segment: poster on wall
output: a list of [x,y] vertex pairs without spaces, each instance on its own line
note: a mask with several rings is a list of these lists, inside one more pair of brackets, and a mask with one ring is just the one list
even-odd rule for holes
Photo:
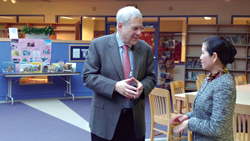
[[51,63],[51,50],[52,44],[51,40],[35,39],[11,39],[11,59],[15,64],[15,68],[16,72],[19,72],[19,64],[20,62],[25,63],[25,62],[29,63],[32,62]]
[[88,53],[89,45],[70,45],[69,48],[69,62],[84,62],[88,55]]

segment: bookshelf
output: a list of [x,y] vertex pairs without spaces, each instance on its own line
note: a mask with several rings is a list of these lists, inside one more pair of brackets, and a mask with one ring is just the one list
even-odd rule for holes
[[246,57],[247,55],[246,60],[246,67],[247,69],[246,74],[247,82],[250,82],[250,40],[249,42],[250,34],[250,24],[248,21],[247,23],[247,27],[248,25],[247,30],[247,35],[248,39],[247,37],[248,40],[246,48],[247,52],[246,50]]
[[0,23],[0,38],[4,38],[6,33],[5,32],[5,23]]
[[72,24],[58,23],[0,23],[0,38],[8,38],[8,28],[14,27],[12,28],[18,28],[19,36],[19,38],[24,38],[24,35],[20,32],[22,27],[25,26],[41,28],[47,26],[51,26],[53,29],[54,27],[55,35],[51,35],[50,39],[54,39],[69,40],[80,40],[80,27],[79,23]]
[[64,40],[80,40],[80,28],[79,23],[70,24],[60,23],[53,23],[52,22],[51,27],[55,29],[54,30],[56,35],[55,34],[52,38]]
[[211,25],[188,24],[186,30],[187,28],[186,34],[187,32],[186,41],[186,50],[185,55],[186,53],[185,74],[185,86],[186,90],[190,90],[193,91],[197,90],[195,80],[196,80],[196,76],[202,74],[208,74],[209,72],[205,70],[203,70],[201,66],[199,66],[201,52],[201,48],[203,40],[207,37],[215,35],[223,36],[229,40],[233,43],[237,50],[237,54],[235,57],[235,62],[232,64],[227,66],[230,72],[234,77],[236,76],[243,75],[247,76],[247,80],[249,83],[250,79],[250,61],[249,40],[250,26],[249,24],[245,25],[235,25],[209,24]]

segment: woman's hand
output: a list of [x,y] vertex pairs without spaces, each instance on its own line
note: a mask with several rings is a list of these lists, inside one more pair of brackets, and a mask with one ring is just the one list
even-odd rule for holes
[[186,120],[181,123],[181,124],[174,128],[174,132],[178,133],[188,128],[188,123],[189,119]]
[[174,125],[174,123],[178,122],[182,122],[188,119],[188,116],[186,116],[188,115],[178,114],[174,116],[170,119],[170,125]]

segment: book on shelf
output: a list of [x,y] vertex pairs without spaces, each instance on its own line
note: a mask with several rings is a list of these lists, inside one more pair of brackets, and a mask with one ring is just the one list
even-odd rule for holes
[[230,64],[227,64],[227,67],[226,65],[227,69],[235,69],[234,64],[234,62]]
[[167,78],[165,79],[171,79],[171,74],[168,72],[167,72],[165,77]]
[[163,88],[166,89],[170,89],[170,84],[169,83],[165,83]]
[[185,75],[186,78],[184,79],[189,80],[197,80],[197,78],[198,72],[187,71]]
[[237,45],[238,44],[242,45],[243,44],[244,46],[247,42],[247,36],[241,35],[237,35],[239,36],[223,36],[233,44]]
[[192,60],[187,60],[186,63],[186,67],[189,68],[202,68],[201,61],[196,59],[190,59]]
[[166,56],[161,56],[161,61],[165,62],[166,60]]
[[166,76],[166,72],[161,71],[163,72],[160,73],[160,77],[164,79]]
[[168,61],[166,63],[166,68],[171,68],[171,63],[172,62]]
[[247,66],[248,70],[250,70],[250,63],[249,61]]
[[172,57],[171,56],[171,52],[170,51],[166,51],[165,53],[165,57],[168,58]]
[[166,70],[166,66],[165,63],[159,63],[159,66],[161,70]]
[[172,47],[176,46],[175,45],[175,40],[169,40],[164,42],[165,46],[165,48]]

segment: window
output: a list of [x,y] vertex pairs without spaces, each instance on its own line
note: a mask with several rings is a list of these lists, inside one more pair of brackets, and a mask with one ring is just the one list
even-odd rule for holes
[[81,16],[59,16],[58,19],[58,23],[80,23]]
[[22,23],[44,23],[44,16],[19,16],[19,22]]
[[0,22],[16,22],[16,16],[0,16]]
[[244,24],[244,25],[248,23],[246,22],[250,22],[250,16],[248,17],[233,17],[233,24]]
[[218,18],[214,17],[207,17],[203,16],[205,17],[188,17],[188,24],[216,24],[216,19]]

